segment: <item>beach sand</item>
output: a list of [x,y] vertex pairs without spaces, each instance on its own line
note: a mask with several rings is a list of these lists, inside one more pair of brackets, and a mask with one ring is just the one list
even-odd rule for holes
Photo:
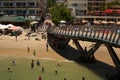
[[[41,34],[40,36],[40,33],[38,36],[34,37],[31,37],[30,40],[24,40],[28,38],[25,37],[25,34],[28,32],[23,31],[22,35],[18,36],[18,40],[16,41],[14,36],[12,37],[13,36],[4,35],[0,36],[0,56],[8,57],[12,57],[17,58],[17,57],[30,58],[34,58],[38,59],[43,58],[47,58],[59,60],[66,60],[66,59],[58,54],[52,49],[49,46],[48,49],[48,53],[46,50],[46,41],[45,39],[41,39]],[[95,58],[100,61],[110,65],[113,66],[114,66],[114,64],[105,46],[103,44],[95,53]],[[80,41],[80,43],[84,48],[86,45],[88,50],[89,48],[89,47],[92,43],[93,45],[93,43],[82,41]],[[120,57],[120,53],[119,55],[120,50],[119,48],[115,48],[115,50],[118,56]],[[34,50],[36,51],[36,55],[34,57],[33,53],[33,49]],[[72,44],[72,41],[70,41],[69,44],[74,47],[76,46]],[[28,47],[28,45],[30,49],[30,53],[28,53],[27,49]],[[40,38],[40,40],[39,41],[34,39],[37,37],[38,38]]]
[[[41,35],[39,35],[35,37],[30,37],[30,40],[27,40],[27,37],[25,37],[26,32],[23,32],[23,34],[19,36],[18,37],[17,41],[15,40],[15,36],[11,36],[5,35],[0,36],[0,56],[13,57],[17,57],[32,58],[51,58],[60,59],[64,60],[64,58],[55,53],[54,50],[53,51],[49,46],[48,50],[49,49],[48,53],[46,50],[46,43],[47,41],[45,39],[35,40],[35,38],[41,38]],[[36,54],[37,55],[33,56],[33,50],[37,51],[36,52]],[[27,50],[28,46],[30,48],[30,52],[29,54]]]

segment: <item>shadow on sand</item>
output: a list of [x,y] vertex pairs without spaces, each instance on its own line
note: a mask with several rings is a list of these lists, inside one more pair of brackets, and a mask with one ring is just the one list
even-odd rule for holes
[[79,54],[81,54],[75,49],[69,45],[68,44],[64,50],[60,50],[55,47],[51,45],[49,46],[61,56],[69,60],[75,61],[76,63],[87,68],[91,70],[96,74],[102,78],[104,78],[106,80],[120,80],[120,76],[119,78],[120,75],[117,74],[117,72],[116,68],[110,65],[103,62],[99,61],[96,59],[95,63],[83,63],[77,60],[79,58]]

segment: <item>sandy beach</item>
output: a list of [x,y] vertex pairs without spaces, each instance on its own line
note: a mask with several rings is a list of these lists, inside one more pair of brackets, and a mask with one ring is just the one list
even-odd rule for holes
[[[0,36],[0,56],[13,57],[19,57],[32,58],[52,58],[61,59],[65,59],[60,56],[57,55],[59,54],[55,54],[55,53],[49,46],[49,50],[50,51],[46,52],[46,41],[45,39],[35,40],[35,38],[41,38],[41,35],[40,34],[35,37],[30,37],[30,40],[27,40],[27,37],[25,37],[25,34],[28,33],[24,31],[22,34],[23,35],[18,36],[18,40],[16,42],[15,37],[15,36],[4,35]],[[33,50],[37,51],[36,52],[36,56],[34,57],[33,54]],[[27,50],[28,46],[30,48],[30,52],[29,54]]]
[[[66,59],[58,54],[52,49],[49,46],[48,49],[48,53],[46,50],[46,41],[45,39],[41,39],[41,34],[37,34],[37,36],[35,37],[30,37],[30,40],[27,40],[27,37],[26,39],[25,34],[28,32],[24,31],[23,31],[22,35],[18,36],[18,40],[16,42],[15,37],[15,36],[4,35],[0,36],[0,56],[9,57],[16,57],[14,58],[18,57],[31,58],[47,58],[59,60],[66,60]],[[114,66],[114,64],[105,46],[104,45],[100,47],[95,53],[95,55],[96,59],[100,61],[110,65],[113,66]],[[87,46],[87,49],[89,49],[89,47],[92,43],[93,45],[93,43],[82,41],[80,41],[80,43],[82,46],[83,47]],[[115,50],[118,54],[119,58],[120,56],[119,52],[120,50],[119,48],[115,48]],[[33,56],[33,50],[37,51],[36,52],[36,56]],[[72,44],[72,41],[70,41],[69,44],[74,47],[76,46]],[[29,54],[27,50],[28,46],[30,48],[30,52]],[[40,40],[35,40],[35,38],[40,38]]]

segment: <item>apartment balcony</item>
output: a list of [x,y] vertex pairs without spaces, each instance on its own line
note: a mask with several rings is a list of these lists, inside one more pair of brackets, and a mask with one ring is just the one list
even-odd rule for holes
[[37,0],[0,0],[0,2],[35,2]]
[[0,9],[23,9],[27,8],[32,9],[40,9],[40,7],[39,6],[35,7],[37,6],[15,6],[17,7],[9,6],[2,6],[4,7],[0,6]]

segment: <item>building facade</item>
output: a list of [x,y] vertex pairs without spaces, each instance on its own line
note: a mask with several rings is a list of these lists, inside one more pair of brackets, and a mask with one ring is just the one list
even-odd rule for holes
[[56,0],[57,3],[63,3],[67,0]]
[[106,0],[106,4],[107,3],[114,1],[119,1],[120,3],[120,0]]
[[40,5],[42,4],[41,0],[0,0],[0,12],[5,12],[7,14],[21,16],[40,16],[41,14],[41,6],[42,8],[44,7]]
[[95,14],[93,13],[96,13],[96,14],[100,12],[105,11],[103,10],[107,7],[105,7],[107,3],[114,1],[119,1],[120,3],[120,0],[66,0],[67,4],[67,7],[71,9],[71,12],[72,16],[76,16],[89,15],[87,14],[92,13],[94,16]]
[[103,8],[106,4],[106,0],[88,0],[88,12],[100,12],[104,9]]
[[67,7],[71,9],[72,16],[75,16],[78,15],[76,16],[81,15],[85,15],[87,12],[87,0],[67,0],[66,3],[67,3]]

